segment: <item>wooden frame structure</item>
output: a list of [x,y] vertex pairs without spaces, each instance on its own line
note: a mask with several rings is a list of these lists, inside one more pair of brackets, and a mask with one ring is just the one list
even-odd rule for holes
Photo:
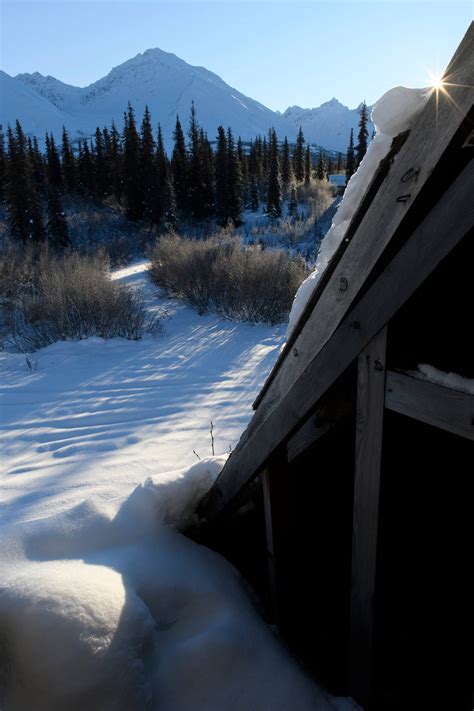
[[[337,497],[326,506],[341,515],[342,530],[349,513],[348,535],[333,557],[345,561],[349,615],[345,617],[341,602],[339,615],[346,620],[348,666],[334,662],[331,674],[336,690],[349,693],[367,709],[409,708],[396,685],[379,681],[390,673],[376,668],[391,638],[384,631],[395,603],[390,591],[390,555],[397,557],[392,522],[395,518],[390,490],[396,483],[392,460],[399,460],[396,441],[412,441],[415,462],[426,461],[432,472],[445,451],[452,460],[461,450],[472,457],[474,434],[474,395],[428,382],[415,374],[413,370],[420,361],[474,377],[474,355],[468,323],[472,321],[472,274],[474,211],[474,23],[469,29],[445,73],[446,92],[433,93],[413,129],[397,137],[373,179],[343,241],[331,261],[255,403],[255,414],[200,510],[206,524],[202,538],[216,547],[222,531],[244,502],[253,502],[255,519],[265,521],[268,580],[267,613],[291,639],[292,613],[287,610],[299,594],[287,585],[296,545],[306,546],[311,535],[298,519],[300,512],[329,463],[335,458],[341,471],[347,469],[344,515],[338,511]],[[467,556],[470,550],[458,529],[463,503],[446,515],[456,550]],[[472,688],[464,676],[452,710],[470,708]],[[429,514],[422,513],[405,538],[416,545]],[[405,688],[428,700],[425,675],[419,683],[412,679]],[[240,549],[244,518],[234,526],[233,550]],[[423,501],[429,486],[415,482],[413,495]],[[408,497],[401,493],[398,503],[402,515]],[[315,506],[325,507],[321,491],[314,498]],[[427,442],[421,461],[418,442]],[[466,502],[471,483],[462,483]],[[219,548],[235,560],[223,544]],[[444,304],[451,316],[443,316]],[[440,490],[437,506],[444,500]],[[434,525],[433,540],[439,535]]]

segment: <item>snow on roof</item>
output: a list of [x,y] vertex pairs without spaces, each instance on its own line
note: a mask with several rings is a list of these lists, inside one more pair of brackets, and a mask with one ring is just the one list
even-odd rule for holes
[[397,87],[385,93],[374,106],[372,116],[377,132],[369,146],[367,152],[358,169],[348,183],[341,203],[329,231],[323,240],[315,269],[301,285],[295,297],[290,314],[287,337],[291,334],[331,258],[344,237],[352,219],[381,161],[389,152],[393,138],[410,127],[423,108],[429,96],[430,89],[411,89],[403,87]]

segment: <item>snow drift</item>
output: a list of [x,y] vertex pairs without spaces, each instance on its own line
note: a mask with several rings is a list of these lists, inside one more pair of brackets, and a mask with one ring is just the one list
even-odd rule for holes
[[118,510],[90,500],[49,519],[33,521],[12,532],[1,548],[0,629],[0,670],[2,710],[149,709],[169,710],[214,709],[320,709],[355,708],[350,701],[332,699],[306,678],[253,609],[235,569],[215,553],[190,541],[176,530],[191,522],[196,504],[215,479],[225,461],[225,456],[203,460],[184,470],[153,478],[138,486]]

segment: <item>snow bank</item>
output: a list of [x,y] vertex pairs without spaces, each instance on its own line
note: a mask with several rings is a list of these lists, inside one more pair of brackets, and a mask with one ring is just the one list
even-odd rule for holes
[[413,373],[416,377],[421,378],[430,382],[454,389],[463,392],[474,395],[474,379],[470,379],[453,372],[448,372],[442,371],[429,364],[419,364],[416,371]]
[[358,169],[349,181],[341,204],[334,218],[331,228],[322,242],[320,251],[315,269],[301,285],[295,297],[288,324],[287,337],[291,334],[327,265],[341,242],[381,160],[387,155],[394,137],[400,133],[409,129],[423,108],[429,96],[430,89],[410,89],[403,87],[396,87],[384,94],[374,107],[372,113],[372,119],[376,129],[376,134],[369,146],[366,154]]
[[262,711],[357,708],[350,701],[332,699],[306,678],[252,608],[236,570],[215,553],[190,541],[175,530],[191,521],[196,504],[218,475],[226,457],[203,459],[188,469],[150,479],[136,488],[114,516],[106,505],[89,500],[61,514],[14,528],[0,550],[0,703],[2,710],[58,710],[159,709],[163,711],[254,709]]

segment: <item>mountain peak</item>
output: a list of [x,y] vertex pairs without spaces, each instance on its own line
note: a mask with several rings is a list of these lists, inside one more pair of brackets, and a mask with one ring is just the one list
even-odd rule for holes
[[176,116],[188,117],[191,101],[195,103],[198,120],[212,140],[216,135],[218,125],[231,126],[235,134],[246,140],[265,134],[272,125],[279,135],[294,139],[301,124],[308,141],[333,150],[346,150],[351,126],[357,126],[358,114],[344,106],[334,97],[317,108],[305,109],[298,106],[289,107],[282,115],[273,111],[227,84],[216,74],[203,67],[191,65],[174,54],[153,46],[113,68],[107,75],[86,87],[70,86],[50,76],[44,76],[37,72],[19,75],[11,80],[17,86],[8,85],[11,111],[1,108],[0,123],[18,116],[27,134],[43,135],[47,131],[59,135],[64,123],[72,138],[93,135],[97,126],[109,126],[113,120],[119,127],[128,102],[132,104],[139,122],[145,106],[149,107],[154,125],[161,124],[167,148],[171,148]]
[[325,107],[332,108],[338,108],[340,107],[344,109],[348,108],[339,101],[339,100],[334,97],[328,101],[321,104],[319,108]]

